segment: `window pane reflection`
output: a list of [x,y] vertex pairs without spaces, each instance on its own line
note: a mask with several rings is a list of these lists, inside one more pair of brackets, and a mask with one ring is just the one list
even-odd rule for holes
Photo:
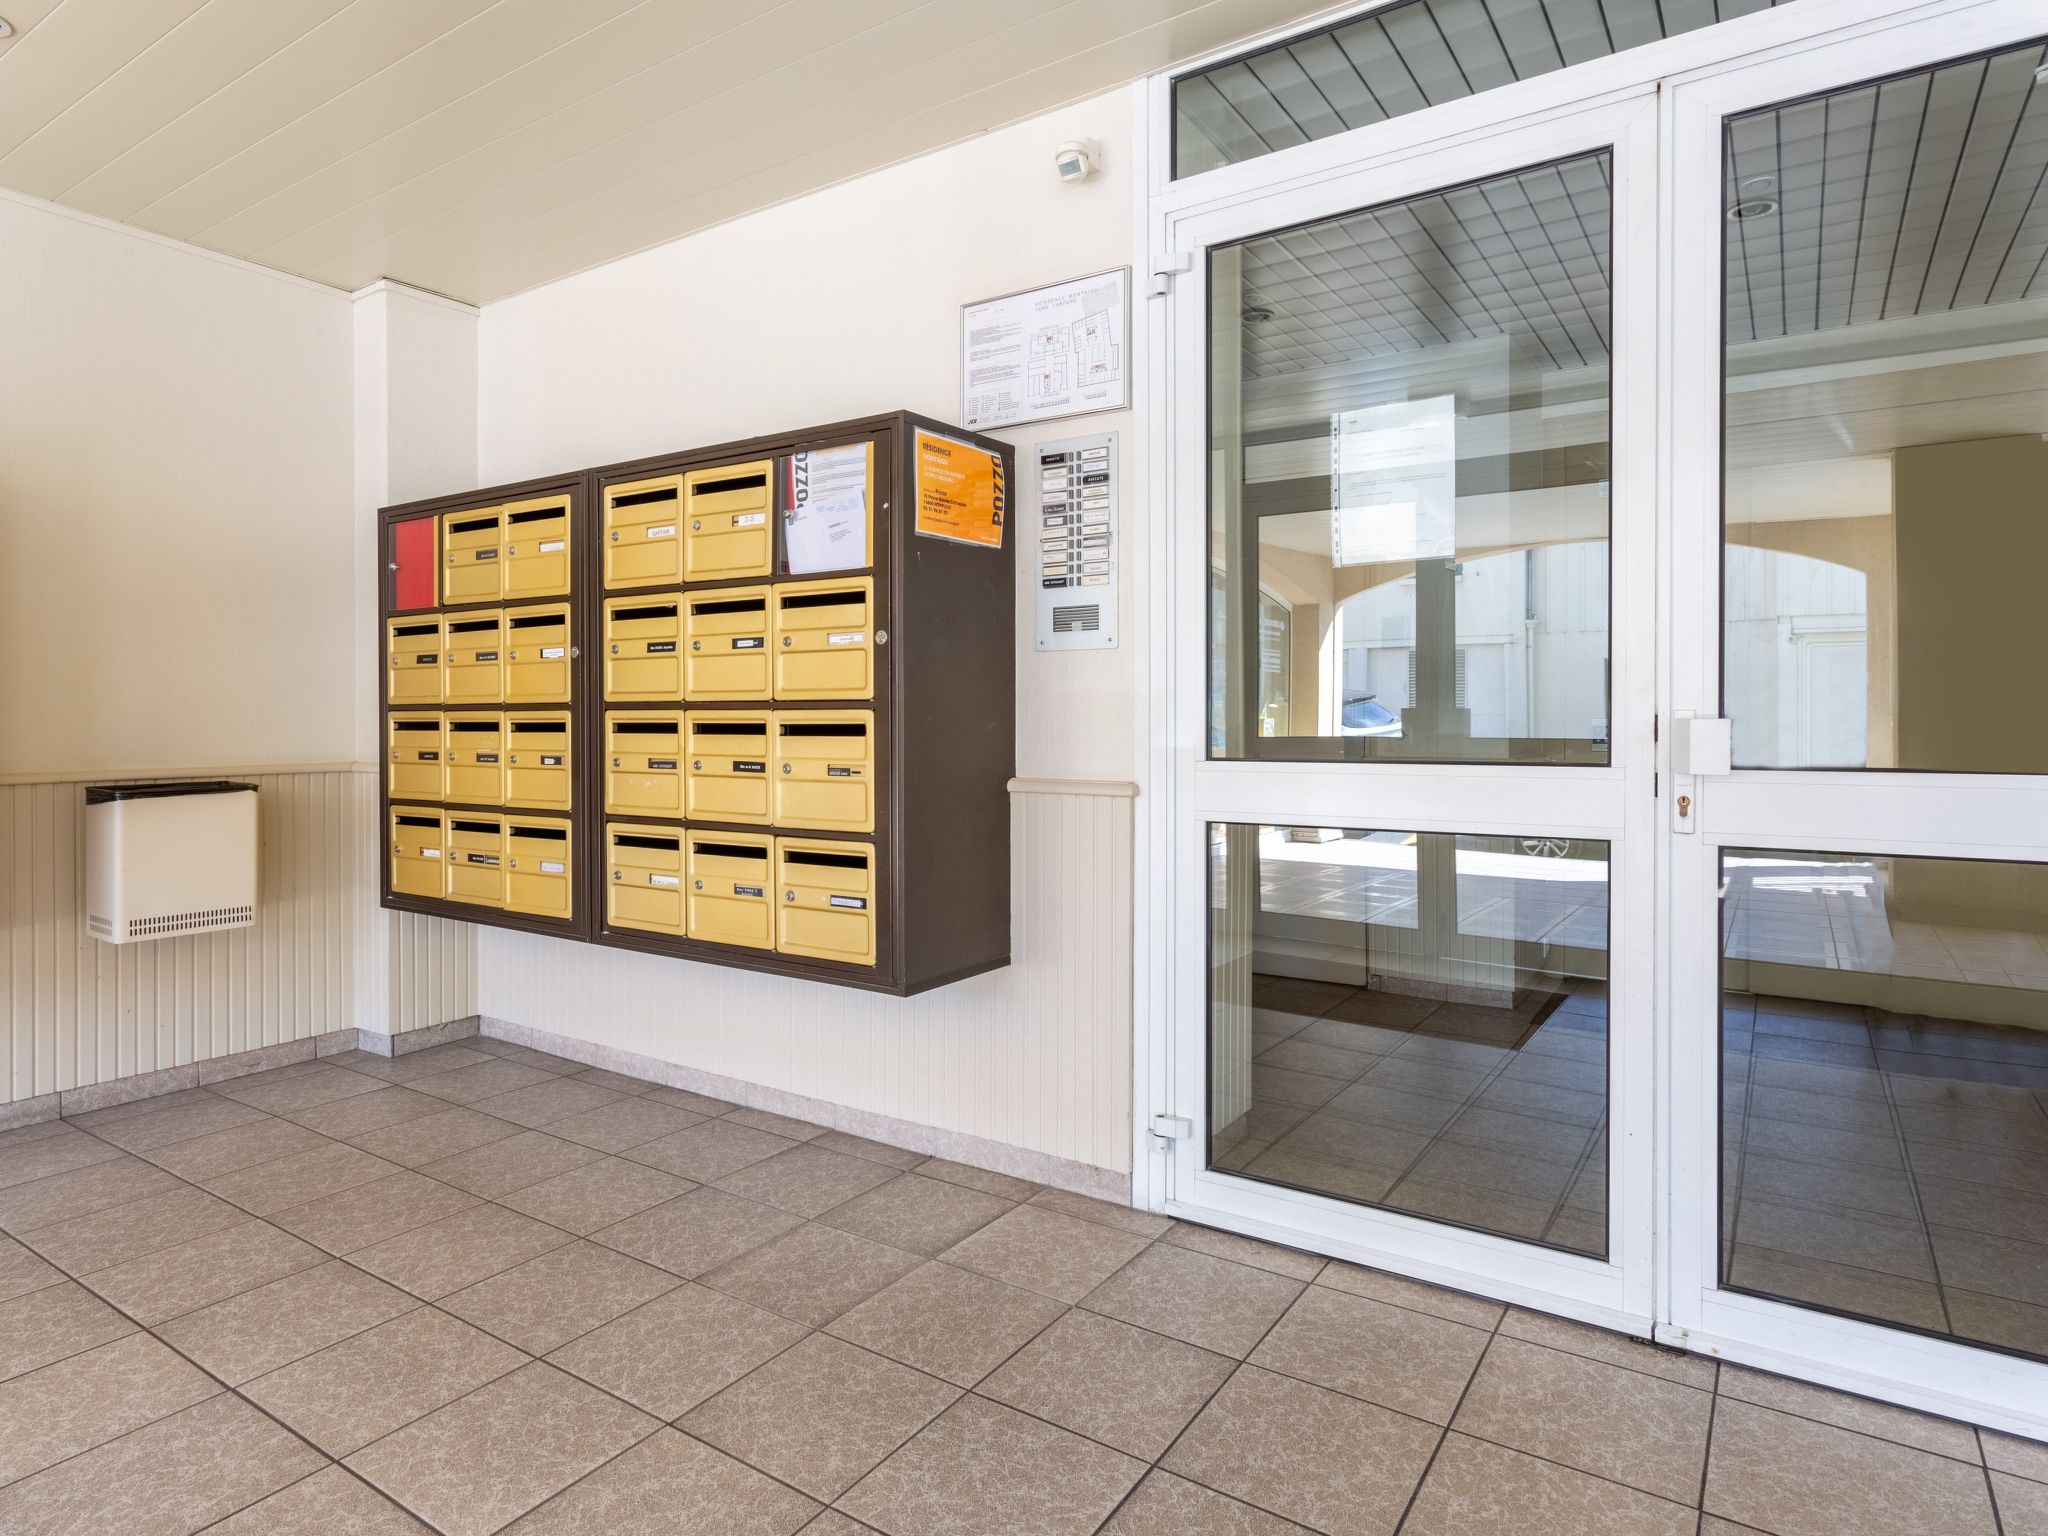
[[1608,724],[1610,157],[1602,152],[1212,250],[1212,429],[1211,754],[1231,758],[1606,762]]
[[1732,118],[1726,126],[1724,168],[1726,316],[1724,690],[1738,766],[2048,773],[2048,720],[2023,660],[2040,654],[2039,572],[2048,562],[2048,442],[2048,87],[2034,78],[2048,51],[2038,42]]
[[1228,824],[1211,825],[1211,1166],[1254,1178],[1597,1256],[1606,1252],[1608,846],[1602,842]]
[[2048,864],[1729,849],[1724,855],[1722,1278],[1725,1286],[2048,1358]]

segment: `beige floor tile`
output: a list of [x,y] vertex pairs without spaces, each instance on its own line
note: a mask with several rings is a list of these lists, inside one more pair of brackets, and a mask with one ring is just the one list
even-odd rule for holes
[[571,1235],[524,1215],[487,1202],[466,1208],[431,1224],[350,1254],[348,1261],[424,1299],[433,1301],[575,1240]]
[[1784,1536],[1837,1536],[1844,1531],[1870,1536],[1987,1536],[1996,1529],[1982,1468],[1724,1397],[1718,1404],[1705,1489],[1705,1508],[1711,1513]]
[[0,1237],[0,1301],[9,1300],[59,1282],[64,1278],[61,1272],[30,1250],[10,1238]]
[[780,1484],[716,1450],[671,1429],[661,1429],[511,1526],[512,1536],[613,1536],[626,1532],[666,1533],[670,1536],[791,1536],[821,1511],[817,1502]]
[[247,1383],[242,1390],[251,1399],[333,1456],[343,1456],[527,1362],[525,1354],[438,1310],[424,1306]]
[[1999,1296],[1989,1296],[1948,1286],[1942,1290],[1952,1330],[1959,1337],[1997,1344],[2038,1355],[2048,1355],[2048,1307],[2033,1305]]
[[676,1087],[662,1086],[653,1089],[643,1096],[651,1102],[663,1103],[686,1109],[705,1117],[723,1116],[739,1106],[730,1102]]
[[407,1171],[271,1214],[269,1221],[338,1256],[416,1229],[481,1202],[478,1198],[415,1172]]
[[1160,1457],[1236,1368],[1230,1359],[1093,1313],[1074,1309],[1006,1361],[978,1389],[984,1395],[1149,1461]]
[[891,1169],[874,1162],[800,1143],[787,1150],[716,1180],[715,1186],[805,1217],[816,1217],[897,1176]]
[[79,1284],[66,1281],[0,1303],[0,1383],[134,1332],[137,1326]]
[[417,1169],[520,1133],[521,1127],[464,1105],[406,1120],[350,1138],[352,1144],[405,1168]]
[[871,1527],[866,1526],[835,1510],[826,1509],[812,1522],[803,1528],[799,1536],[876,1536]]
[[682,1284],[674,1275],[594,1243],[578,1242],[562,1246],[440,1300],[442,1308],[535,1355],[544,1354]]
[[1102,1529],[1102,1536],[1305,1536],[1304,1528],[1156,1468],[1147,1476]]
[[798,1141],[806,1141],[826,1133],[824,1126],[754,1108],[741,1108],[729,1112],[724,1118],[730,1123],[768,1132]]
[[623,1096],[614,1090],[575,1077],[554,1077],[547,1081],[520,1088],[479,1101],[477,1107],[499,1118],[530,1128],[538,1128],[618,1100]]
[[489,1060],[430,1075],[417,1081],[415,1091],[450,1103],[469,1104],[478,1100],[536,1084],[554,1081],[555,1075],[529,1065],[494,1057]]
[[1144,1463],[998,1404],[970,1396],[960,1400],[855,1486],[840,1502],[847,1513],[899,1536],[1007,1536],[1026,1531],[1038,1536],[1089,1536],[1144,1474]]
[[701,1276],[701,1283],[818,1329],[919,1266],[919,1256],[824,1226],[805,1224]]
[[1265,1270],[1304,1282],[1313,1280],[1329,1262],[1320,1256],[1215,1229],[1177,1221],[1160,1240],[1167,1244]]
[[1158,1245],[1143,1251],[1081,1300],[1084,1307],[1240,1360],[1254,1348],[1304,1288],[1302,1281],[1177,1247]]
[[220,1385],[147,1334],[135,1333],[0,1384],[0,1483],[11,1482],[211,1397],[220,1392]]
[[432,1532],[386,1497],[340,1466],[330,1466],[293,1484],[211,1528],[207,1536],[432,1536]]
[[658,1427],[654,1419],[543,1363],[535,1361],[410,1424],[347,1458],[347,1466],[449,1536],[487,1536],[622,1452]]
[[723,1119],[706,1121],[628,1150],[630,1159],[700,1183],[708,1183],[791,1148],[793,1140]]
[[922,1176],[957,1184],[1015,1202],[1027,1201],[1044,1187],[1027,1180],[934,1156],[914,1166]]
[[800,1224],[799,1217],[711,1188],[700,1188],[591,1234],[592,1240],[691,1279],[765,1243]]
[[812,1334],[687,1415],[677,1427],[822,1501],[834,1500],[960,1396],[959,1389],[825,1335]]
[[1500,1339],[1490,1348],[1456,1415],[1457,1430],[1690,1505],[1696,1502],[1706,1452],[1713,1401],[1709,1392],[1513,1339]]
[[594,1150],[543,1131],[529,1130],[420,1167],[419,1172],[487,1199],[498,1200],[528,1186],[551,1179],[597,1160],[601,1155]]
[[550,1133],[605,1153],[616,1154],[698,1124],[705,1118],[689,1110],[639,1097],[627,1097],[551,1122]]
[[0,1189],[0,1231],[25,1232],[81,1217],[177,1187],[176,1178],[147,1161],[126,1154],[70,1171]]
[[248,1212],[263,1216],[397,1173],[397,1166],[345,1143],[330,1142],[278,1160],[241,1169],[204,1181],[207,1190]]
[[1148,1239],[1158,1238],[1175,1225],[1171,1218],[1054,1188],[1048,1188],[1033,1196],[1030,1203],[1039,1207],[1093,1222]]
[[309,1108],[374,1091],[378,1081],[347,1069],[322,1063],[308,1063],[272,1072],[258,1073],[210,1085],[214,1093],[274,1115]]
[[388,1058],[368,1056],[350,1061],[349,1069],[369,1074],[389,1083],[410,1083],[429,1076],[492,1059],[493,1053],[468,1044],[450,1043],[421,1051],[411,1052]]
[[1972,1463],[1979,1461],[1976,1433],[1970,1426],[1740,1366],[1726,1364],[1720,1372],[1719,1389],[1722,1395]]
[[586,1069],[586,1064],[507,1041],[478,1036],[464,1042],[463,1049],[532,1066],[556,1076],[575,1076]]
[[369,1093],[290,1113],[285,1117],[330,1138],[348,1141],[408,1120],[446,1111],[446,1102],[404,1087],[383,1086]]
[[1011,1202],[960,1185],[906,1173],[853,1198],[819,1218],[824,1224],[932,1258],[1012,1209]]
[[1992,1472],[1990,1478],[2003,1536],[2048,1536],[2048,1485],[2020,1478],[2007,1473]]
[[915,1168],[927,1160],[925,1154],[842,1131],[828,1131],[813,1139],[813,1144],[821,1148],[866,1158],[900,1170]]
[[697,1188],[693,1183],[661,1170],[614,1157],[600,1157],[567,1172],[499,1197],[499,1203],[579,1235],[587,1235]]
[[38,1251],[52,1262],[75,1273],[88,1273],[247,1221],[248,1213],[205,1191],[175,1183],[164,1191],[24,1234]]
[[149,1149],[140,1154],[183,1180],[198,1183],[244,1168],[272,1162],[327,1144],[327,1139],[293,1122],[268,1116],[223,1130]]
[[598,1067],[585,1067],[572,1074],[577,1081],[593,1084],[625,1095],[644,1095],[660,1085],[651,1081],[622,1074]]
[[167,1342],[230,1385],[237,1385],[417,1308],[418,1299],[347,1264],[331,1260],[158,1325],[157,1332]]
[[1712,1389],[1717,1371],[1712,1360],[1549,1315],[1513,1307],[1502,1320],[1498,1331],[1503,1335],[1700,1388]]
[[1064,1303],[941,1263],[929,1261],[864,1301],[828,1326],[829,1333],[963,1387],[972,1386],[1066,1310]]
[[807,1335],[805,1327],[696,1284],[685,1284],[552,1352],[550,1362],[611,1392],[666,1421],[681,1416]]
[[80,1277],[89,1288],[149,1327],[326,1261],[325,1252],[263,1221],[252,1219],[238,1226],[224,1229]]
[[1448,1422],[1492,1337],[1490,1332],[1325,1287],[1310,1286],[1249,1356],[1253,1363],[1441,1424]]
[[1316,1277],[1317,1284],[1474,1327],[1491,1329],[1500,1322],[1507,1309],[1497,1302],[1333,1259]]
[[940,1255],[945,1261],[1071,1303],[1080,1299],[1146,1246],[1146,1239],[1028,1205],[1019,1206]]
[[1991,1468],[2040,1482],[2048,1483],[2048,1443],[2011,1436],[1984,1429],[1980,1434],[1984,1461]]
[[223,1394],[172,1415],[0,1492],[0,1529],[16,1532],[118,1532],[141,1536],[179,1536],[199,1530],[320,1468],[323,1459],[298,1439],[234,1396]]
[[1444,1442],[1402,1528],[1405,1536],[1484,1536],[1511,1530],[1518,1536],[1694,1536],[1698,1515],[1690,1505],[1662,1500],[1637,1490],[1453,1432]]
[[1438,1429],[1381,1407],[1245,1365],[1218,1393],[1162,1461],[1162,1467],[1260,1508],[1331,1533],[1391,1533],[1424,1471],[1442,1433]]
[[[94,1145],[108,1143],[138,1154],[149,1150],[265,1119],[264,1111],[206,1092],[205,1099],[186,1102],[96,1128],[92,1138],[80,1138]],[[0,1183],[16,1182],[9,1177],[10,1157],[0,1154]]]

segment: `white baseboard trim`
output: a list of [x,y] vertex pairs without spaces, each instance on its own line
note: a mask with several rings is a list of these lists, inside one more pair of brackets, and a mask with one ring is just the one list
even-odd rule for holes
[[1122,1205],[1130,1202],[1130,1178],[1127,1174],[961,1132],[955,1132],[741,1080],[488,1016],[481,1016],[482,1035],[645,1080],[809,1122],[872,1140]]

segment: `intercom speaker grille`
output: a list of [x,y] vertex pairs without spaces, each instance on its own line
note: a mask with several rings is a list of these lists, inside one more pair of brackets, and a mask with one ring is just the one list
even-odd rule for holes
[[1053,611],[1053,630],[1055,634],[1084,633],[1097,631],[1100,626],[1100,608],[1098,603],[1056,606]]

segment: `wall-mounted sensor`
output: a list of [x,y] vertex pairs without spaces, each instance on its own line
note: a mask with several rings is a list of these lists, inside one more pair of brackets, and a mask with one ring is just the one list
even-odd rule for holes
[[1070,184],[1083,182],[1091,178],[1099,168],[1100,148],[1095,140],[1070,140],[1059,145],[1055,152],[1055,167],[1061,181]]
[[13,35],[14,28],[4,17],[0,17],[0,41]]

